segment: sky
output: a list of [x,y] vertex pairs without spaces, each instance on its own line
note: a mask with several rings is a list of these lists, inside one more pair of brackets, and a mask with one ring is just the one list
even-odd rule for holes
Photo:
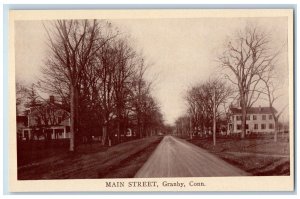
[[[166,123],[173,124],[177,118],[185,113],[186,107],[184,99],[184,94],[188,88],[197,83],[205,81],[212,77],[216,76],[220,70],[216,58],[221,51],[225,41],[237,31],[244,28],[246,24],[256,24],[260,27],[269,32],[272,38],[272,43],[276,49],[287,41],[287,18],[196,18],[194,19],[156,19],[110,20],[122,33],[130,35],[130,40],[132,44],[137,50],[142,52],[149,67],[146,73],[146,80],[154,82],[153,86],[152,93],[160,105]],[[27,84],[34,82],[40,75],[40,69],[43,65],[43,61],[47,55],[46,34],[41,21],[18,21],[15,23],[16,75],[16,79]],[[282,77],[281,81],[286,89],[283,89],[283,96],[278,102],[278,107],[283,106],[288,96],[287,87],[288,72],[287,65],[287,53],[285,50],[281,55],[278,65],[278,70]]]

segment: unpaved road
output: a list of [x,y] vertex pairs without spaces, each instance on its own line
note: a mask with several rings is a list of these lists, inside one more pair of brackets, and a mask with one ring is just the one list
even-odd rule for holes
[[157,147],[156,149],[147,161],[142,167],[135,175],[136,178],[161,177],[189,177],[230,176],[245,176],[249,174],[242,170],[233,166],[205,150],[198,147],[184,140],[170,136],[166,136]]

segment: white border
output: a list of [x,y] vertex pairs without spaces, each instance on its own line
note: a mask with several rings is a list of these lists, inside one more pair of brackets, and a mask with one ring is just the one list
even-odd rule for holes
[[[168,181],[179,181],[187,183],[192,180],[200,180],[208,185],[200,189],[197,187],[184,187],[186,188],[170,187],[166,188],[161,186],[157,188],[145,187],[134,189],[126,187],[110,188],[105,188],[105,182],[114,181],[120,181],[116,179],[95,179],[73,180],[35,180],[17,181],[16,147],[16,134],[14,133],[16,129],[15,119],[15,104],[9,105],[10,119],[10,136],[9,141],[10,151],[10,191],[16,192],[53,191],[109,191],[124,192],[165,191],[256,191],[293,191],[293,145],[290,144],[291,176],[261,177],[256,176],[246,177],[223,177],[189,178],[168,178]],[[273,17],[284,16],[288,17],[289,44],[288,51],[293,53],[293,36],[293,19],[291,10],[266,9],[254,10],[238,10],[234,9],[224,10],[197,10],[193,9],[187,10],[169,10],[164,9],[160,10],[108,10],[68,11],[64,10],[48,11],[32,10],[34,11],[10,11],[10,35],[9,39],[10,55],[9,61],[10,65],[9,71],[10,93],[10,102],[15,101],[15,88],[14,84],[15,80],[14,40],[14,21],[19,20],[26,20],[65,19],[78,18],[76,19],[86,18],[90,19],[95,18],[105,19],[108,18],[112,19],[161,18],[188,18],[211,17]],[[293,82],[293,66],[290,61],[289,65],[290,69],[290,81]],[[160,184],[166,179],[162,178],[150,178]],[[290,86],[290,104],[293,104],[292,91]],[[290,137],[290,142],[293,143],[293,133],[291,130]],[[293,60],[293,54],[289,52],[289,60]],[[127,182],[134,180],[132,179],[121,179],[121,181]],[[290,126],[293,126],[293,120],[290,120]],[[293,113],[293,107],[290,106],[291,113]]]

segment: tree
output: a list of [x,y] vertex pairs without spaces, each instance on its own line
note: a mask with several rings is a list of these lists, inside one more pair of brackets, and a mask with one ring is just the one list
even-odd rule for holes
[[[155,107],[151,107],[150,102],[152,99],[150,95],[150,91],[151,83],[145,81],[144,76],[145,73],[147,68],[144,63],[144,59],[141,59],[138,63],[135,74],[133,75],[132,80],[131,106],[135,116],[136,120],[137,129],[137,133],[139,137],[143,137],[143,131],[144,131],[143,127],[145,127],[146,118],[147,113],[151,113],[149,109],[151,109]],[[155,106],[154,103],[151,105]]]
[[221,67],[229,70],[228,74],[225,74],[226,79],[227,79],[238,88],[239,98],[240,104],[242,111],[242,129],[241,138],[244,138],[246,131],[246,121],[247,109],[253,105],[259,98],[261,94],[261,90],[260,86],[261,78],[269,69],[273,64],[279,52],[275,52],[271,47],[271,43],[270,36],[263,31],[256,27],[247,26],[244,30],[238,32],[235,37],[233,37],[228,41],[226,46],[222,55],[218,57]]
[[226,85],[226,83],[218,79],[210,79],[205,86],[205,88],[206,92],[209,97],[209,102],[213,108],[213,142],[215,146],[216,144],[216,128],[217,110],[218,110],[220,105],[222,104],[226,104],[228,99],[233,93],[233,89],[232,89]]
[[201,131],[204,132],[209,125],[208,123],[209,119],[209,113],[210,113],[208,104],[205,102],[207,101],[206,97],[207,97],[205,93],[203,84],[200,84],[193,87],[189,90],[188,91],[186,98],[185,97],[188,107],[188,111],[189,119],[188,124],[189,122],[190,135],[192,138],[193,130],[195,127],[198,131],[198,127],[201,127]]
[[233,91],[229,86],[227,86],[225,82],[218,79],[210,79],[210,80],[192,87],[193,88],[189,89],[185,98],[188,106],[188,111],[190,119],[190,127],[191,131],[201,129],[203,133],[208,128],[212,127],[214,135],[213,136],[215,144],[216,122],[218,120],[222,113],[220,109],[220,104],[226,104],[231,95],[232,95]]
[[[43,76],[38,85],[42,91],[60,96],[63,108],[71,113],[71,133],[70,150],[75,151],[75,133],[77,138],[80,134],[84,141],[93,135],[98,135],[102,134],[102,144],[106,144],[107,140],[112,140],[112,132],[117,132],[114,141],[121,142],[120,138],[127,128],[134,123],[133,114],[134,116],[133,103],[137,96],[136,89],[136,82],[141,85],[143,91],[148,84],[142,74],[144,64],[142,55],[139,55],[130,44],[127,36],[120,36],[118,30],[114,28],[109,22],[103,24],[98,21],[84,20],[70,20],[68,21],[58,21],[52,24],[52,28],[46,28],[48,34],[50,51],[50,56],[48,56],[43,69]],[[160,117],[157,104],[151,101],[152,97],[148,91],[141,95],[146,109],[142,111],[148,113],[138,117],[144,120],[143,125],[148,128],[159,120],[153,119],[153,115]]]
[[[281,115],[284,111],[287,106],[288,105],[284,106],[280,112],[277,112],[275,108],[274,109],[274,105],[276,102],[281,96],[278,92],[280,89],[279,83],[276,83],[275,79],[276,79],[274,68],[270,68],[270,69],[267,74],[261,77],[261,79],[265,85],[265,89],[261,92],[266,95],[270,110],[275,123],[274,132],[274,142],[277,142],[279,127],[279,119]],[[280,85],[282,83],[281,81]]]
[[36,90],[36,88],[34,84],[32,84],[29,89],[26,89],[27,102],[26,102],[25,106],[28,107],[33,107],[39,105],[41,100],[40,99],[40,98]]
[[100,28],[97,20],[58,20],[54,23],[53,23],[51,28],[45,27],[48,37],[48,45],[51,53],[47,57],[46,64],[43,71],[46,76],[51,76],[55,80],[59,82],[63,82],[67,85],[70,98],[70,119],[71,123],[70,128],[70,151],[76,151],[75,136],[78,132],[78,100],[80,89],[80,83],[86,68],[89,65],[95,54],[101,47],[101,46],[95,44],[101,39],[104,43],[103,38],[99,37],[100,33]]
[[189,126],[190,121],[189,123],[190,120],[188,115],[187,115],[179,117],[175,122],[176,130],[177,137],[178,136],[184,136],[189,134],[189,133],[190,124]]
[[112,42],[108,43],[97,53],[96,61],[96,67],[95,76],[99,78],[98,83],[94,84],[93,90],[97,93],[96,99],[96,103],[95,105],[99,107],[97,108],[102,110],[101,113],[98,113],[99,121],[103,120],[102,135],[102,144],[104,145],[110,136],[110,134],[108,130],[110,125],[111,120],[115,117],[114,110],[115,112],[115,106],[113,84],[113,79],[118,62],[117,57],[117,50],[114,45],[115,45],[115,40],[112,40]]
[[135,58],[136,56],[135,52],[125,39],[117,40],[116,47],[117,53],[116,55],[117,63],[115,67],[115,71],[112,79],[113,83],[113,88],[115,105],[115,109],[117,128],[117,142],[121,142],[120,141],[121,132],[123,134],[125,117],[128,106],[128,101],[130,98],[131,91],[130,87],[131,83],[131,78],[135,72],[135,66],[136,62]]
[[23,108],[21,108],[27,100],[26,99],[26,95],[27,97],[28,90],[22,83],[18,82],[16,82],[16,111],[17,115],[21,114],[21,109]]
[[148,136],[152,135],[154,133],[150,133],[156,128],[154,127],[160,127],[163,121],[162,120],[162,116],[159,110],[159,107],[157,103],[152,96],[148,95],[144,100],[144,105],[142,111],[142,125],[141,123],[142,128],[141,128],[144,132],[143,131],[143,135],[141,131],[141,135]]

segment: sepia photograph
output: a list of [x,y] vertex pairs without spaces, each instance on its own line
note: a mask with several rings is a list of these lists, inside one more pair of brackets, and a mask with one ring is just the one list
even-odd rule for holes
[[[85,184],[78,190],[111,191],[205,191],[244,190],[293,190],[294,168],[294,155],[293,48],[293,10],[269,10],[264,13],[253,10],[221,10],[182,10],[96,11],[77,12],[31,11],[11,11],[10,28],[12,60],[10,64],[12,93],[10,99],[13,104],[11,122],[15,130],[10,130],[11,164],[10,176],[16,191],[39,190],[74,190],[79,184],[71,188],[63,182]],[[48,182],[60,188],[47,188]],[[232,187],[223,185],[227,182],[236,184]]]

